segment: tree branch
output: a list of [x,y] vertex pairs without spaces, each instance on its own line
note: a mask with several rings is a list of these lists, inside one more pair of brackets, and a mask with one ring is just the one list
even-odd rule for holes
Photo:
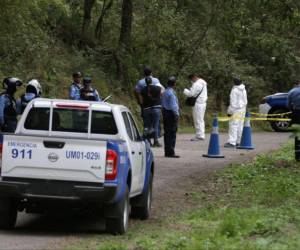
[[109,9],[111,8],[113,4],[113,0],[110,0],[107,4],[107,0],[104,0],[101,10],[101,13],[97,22],[95,32],[95,37],[100,40],[102,36],[103,24],[104,18]]

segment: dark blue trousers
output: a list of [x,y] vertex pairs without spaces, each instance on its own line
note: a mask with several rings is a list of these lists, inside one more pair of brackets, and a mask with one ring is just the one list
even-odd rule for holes
[[153,129],[154,131],[154,141],[155,143],[158,139],[159,135],[159,125],[161,113],[161,108],[148,108],[150,109],[145,109],[143,112],[144,123],[144,127],[147,128],[151,130]]
[[[300,161],[300,137],[299,139],[296,135],[295,140],[295,144],[294,148],[295,152],[295,159],[296,161]],[[293,110],[292,115],[292,124],[296,124],[300,125],[300,110]]]
[[163,115],[164,135],[164,139],[165,155],[170,156],[175,155],[175,154],[176,135],[178,123],[176,115],[172,111],[164,109],[163,110]]

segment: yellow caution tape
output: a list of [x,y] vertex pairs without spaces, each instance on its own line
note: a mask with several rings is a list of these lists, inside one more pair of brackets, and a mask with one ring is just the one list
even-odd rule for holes
[[217,117],[218,119],[218,121],[223,122],[233,120],[243,120],[248,119],[252,121],[291,121],[291,119],[287,118],[269,118],[265,117],[264,119],[264,117],[260,118],[256,117],[252,118],[248,118],[242,117],[244,118],[238,117]]
[[228,117],[217,117],[219,122],[223,122],[228,121],[233,119],[229,117]]
[[277,114],[264,114],[260,113],[250,112],[250,114],[257,116],[265,116],[269,117],[278,116],[282,116],[287,115],[292,113],[293,112],[288,112]]
[[266,121],[264,120],[271,121],[291,121],[291,119],[287,118],[250,118],[250,120],[259,121]]
[[[287,115],[292,113],[291,111],[289,112],[282,113],[276,114],[267,114],[261,113],[251,112],[249,113],[255,116],[265,116],[269,117],[278,116],[282,116]],[[233,115],[245,115],[245,112],[238,112]]]
[[[264,114],[260,113],[250,112],[254,117],[247,118],[245,118],[245,112],[238,112],[233,115],[229,116],[218,117],[218,121],[223,122],[233,120],[243,120],[248,119],[252,121],[291,121],[291,119],[287,118],[278,118],[280,117],[291,114],[293,112],[288,112],[277,114]],[[254,116],[259,116],[257,117]],[[275,118],[272,118],[273,117]]]

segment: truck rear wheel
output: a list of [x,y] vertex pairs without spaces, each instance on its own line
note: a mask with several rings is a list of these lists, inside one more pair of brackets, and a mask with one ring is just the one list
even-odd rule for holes
[[129,192],[129,190],[127,186],[126,189],[124,197],[118,202],[112,205],[107,207],[108,215],[105,220],[106,226],[106,230],[108,233],[115,234],[123,234],[127,232],[128,226],[130,209]]
[[[273,130],[277,132],[288,132],[288,128],[290,127],[291,123],[290,121],[270,121],[270,124]],[[271,109],[269,113],[270,114],[280,114],[289,112],[289,110],[287,109],[281,108],[277,108],[279,109]],[[289,114],[279,116],[271,117],[269,118],[290,118],[290,116]]]
[[0,200],[0,229],[10,229],[14,228],[16,222],[17,216],[17,207],[15,201],[10,198],[5,197],[1,197]]
[[147,188],[139,197],[135,198],[135,205],[133,205],[131,210],[131,214],[133,218],[138,218],[142,220],[145,220],[149,218],[151,209],[152,197],[152,186],[153,178],[152,173],[150,173],[149,180],[147,187]]

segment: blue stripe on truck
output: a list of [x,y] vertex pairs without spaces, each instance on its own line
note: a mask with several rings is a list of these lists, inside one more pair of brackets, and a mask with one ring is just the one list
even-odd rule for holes
[[113,185],[118,186],[118,188],[117,193],[112,202],[118,202],[123,196],[125,192],[127,183],[127,177],[129,172],[130,166],[130,162],[128,158],[128,154],[126,145],[124,141],[110,140],[108,141],[107,142],[107,149],[109,149],[113,150],[117,153],[118,157],[118,161],[117,168],[118,166],[117,174],[117,178],[114,180],[105,181],[104,185],[110,186]]

